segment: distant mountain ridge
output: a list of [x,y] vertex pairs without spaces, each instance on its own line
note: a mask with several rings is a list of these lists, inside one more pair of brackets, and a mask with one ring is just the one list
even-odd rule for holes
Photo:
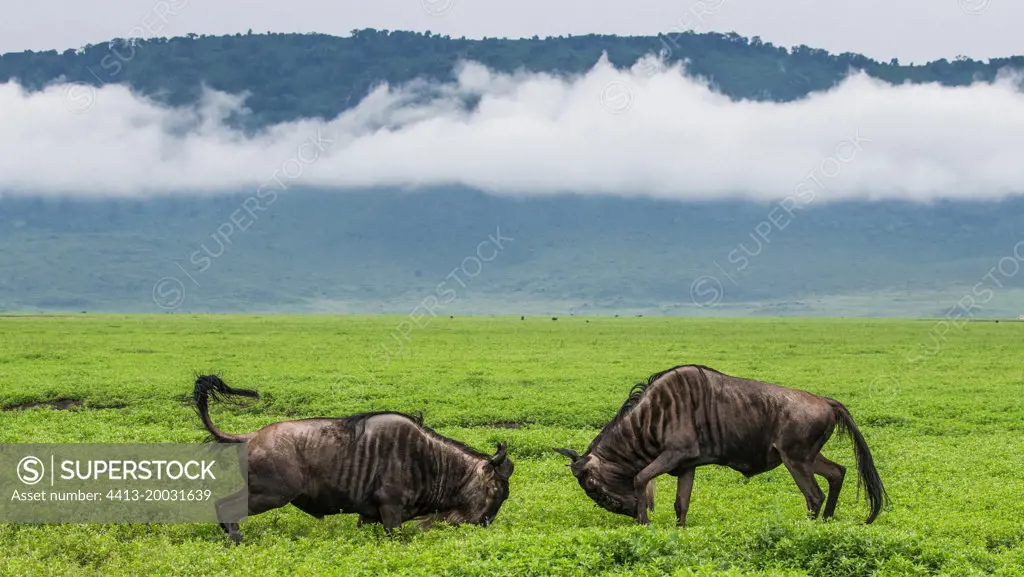
[[196,103],[204,86],[234,94],[250,93],[246,103],[253,113],[248,117],[231,119],[237,126],[254,129],[301,118],[332,118],[358,103],[377,83],[402,84],[414,79],[449,80],[458,60],[474,60],[501,72],[520,70],[574,75],[591,69],[604,51],[613,65],[628,68],[644,55],[665,52],[667,62],[687,61],[686,73],[708,79],[717,90],[736,99],[791,101],[834,86],[854,69],[894,84],[934,82],[955,87],[994,79],[1002,68],[1024,69],[1024,56],[993,59],[985,62],[962,58],[951,61],[944,59],[920,65],[901,65],[895,58],[886,64],[854,53],[836,54],[802,45],[790,49],[736,34],[682,32],[645,37],[599,35],[522,39],[468,39],[414,32],[362,29],[345,38],[319,34],[245,34],[144,39],[116,39],[75,50],[6,53],[0,56],[0,79],[15,80],[32,91],[62,80],[94,85],[123,84],[159,102],[180,106]]

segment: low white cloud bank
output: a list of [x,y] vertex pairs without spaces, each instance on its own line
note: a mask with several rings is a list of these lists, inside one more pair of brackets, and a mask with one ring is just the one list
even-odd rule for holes
[[[338,187],[466,185],[499,194],[533,195],[566,192],[688,199],[736,197],[773,200],[814,190],[815,198],[995,199],[1024,192],[1024,101],[1018,77],[1004,76],[994,83],[951,88],[934,85],[890,85],[856,73],[832,90],[789,103],[733,101],[675,68],[645,58],[630,70],[616,70],[603,59],[587,74],[566,79],[544,74],[498,74],[471,62],[459,68],[456,82],[440,85],[421,83],[376,89],[357,106],[328,122],[302,121],[278,125],[250,138],[226,126],[227,115],[244,110],[244,98],[211,91],[195,109],[167,109],[113,84],[98,90],[82,85],[56,85],[30,95],[15,83],[0,84],[0,191],[9,194],[143,197],[164,194],[237,192],[270,184]],[[466,99],[479,98],[477,107],[467,110]]]

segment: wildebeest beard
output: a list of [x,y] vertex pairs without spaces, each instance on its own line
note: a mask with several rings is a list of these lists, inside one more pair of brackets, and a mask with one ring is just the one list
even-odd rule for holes
[[613,513],[624,514],[632,516],[632,510],[636,508],[631,504],[627,504],[627,501],[633,501],[634,497],[626,495],[615,495],[601,487],[591,489],[584,487],[584,491],[597,505],[606,510]]

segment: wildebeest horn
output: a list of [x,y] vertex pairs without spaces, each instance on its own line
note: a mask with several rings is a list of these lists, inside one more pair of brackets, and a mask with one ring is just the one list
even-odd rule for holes
[[501,465],[505,460],[507,455],[507,444],[504,442],[500,442],[497,447],[497,452],[490,460],[491,466],[497,467]]
[[580,455],[574,450],[566,448],[553,448],[554,451],[569,458],[574,462],[580,459]]

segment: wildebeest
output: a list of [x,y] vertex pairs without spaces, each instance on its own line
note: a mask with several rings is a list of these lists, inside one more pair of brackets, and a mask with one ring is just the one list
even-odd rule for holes
[[[231,388],[216,375],[199,376],[194,387],[194,405],[204,425],[218,443],[247,443],[248,515],[253,515],[290,504],[317,518],[339,513],[359,513],[359,524],[381,522],[389,535],[405,521],[416,518],[489,526],[509,494],[509,481],[514,468],[505,443],[500,443],[494,456],[487,455],[423,426],[421,419],[395,412],[370,412],[342,418],[315,418],[277,422],[250,433],[230,434],[220,431],[209,418],[208,403],[209,396],[234,395],[259,398],[255,391]],[[237,522],[241,514],[231,520],[220,515],[221,525],[236,544],[242,541]]]
[[646,383],[636,384],[614,419],[605,426],[582,456],[572,449],[553,449],[571,459],[570,467],[584,491],[603,509],[635,518],[639,524],[648,524],[647,509],[653,509],[654,478],[665,473],[678,477],[675,509],[679,526],[684,528],[696,467],[709,464],[725,465],[750,477],[784,464],[804,495],[810,518],[817,518],[824,497],[813,475],[821,475],[828,482],[828,495],[822,518],[832,517],[845,475],[846,468],[825,458],[820,451],[837,426],[853,439],[859,475],[858,487],[865,485],[870,511],[866,523],[872,523],[888,498],[864,439],[847,409],[833,399],[773,384],[730,376],[701,365],[681,365],[652,375]]

